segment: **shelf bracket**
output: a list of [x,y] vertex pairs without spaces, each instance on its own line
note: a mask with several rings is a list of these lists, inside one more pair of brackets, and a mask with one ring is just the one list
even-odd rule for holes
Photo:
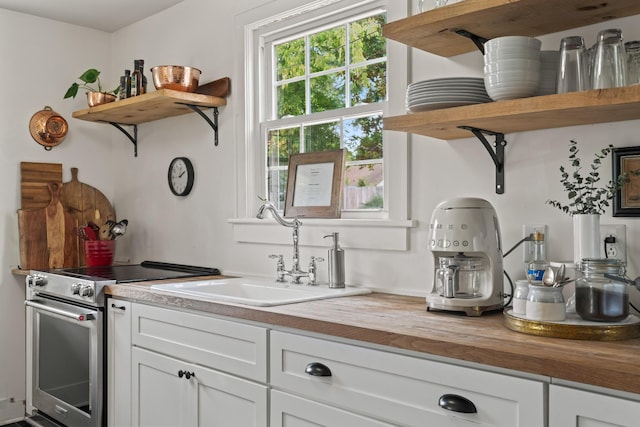
[[[507,143],[504,138],[504,134],[468,126],[458,126],[458,128],[471,131],[480,141],[486,149],[494,162],[496,173],[496,194],[504,194],[504,174],[505,158],[504,151]],[[496,137],[493,145],[485,138],[484,134]]]
[[210,125],[214,132],[214,145],[218,146],[219,141],[218,134],[218,118],[219,112],[217,107],[213,107],[213,121],[203,112],[199,106],[186,103],[182,103],[191,109],[199,115]]
[[134,147],[134,157],[137,157],[138,152],[137,151],[137,125],[129,125],[133,127],[133,135],[132,135],[118,123],[114,122],[109,122],[111,125],[115,127],[119,130],[133,143]]
[[470,39],[476,46],[481,52],[484,56],[484,44],[489,40],[463,29],[457,29],[453,31],[462,36]]

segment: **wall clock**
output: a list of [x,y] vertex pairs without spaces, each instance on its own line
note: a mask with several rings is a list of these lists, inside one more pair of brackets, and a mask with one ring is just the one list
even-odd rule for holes
[[193,166],[190,160],[185,157],[176,157],[170,163],[168,171],[168,183],[172,193],[177,196],[187,196],[191,191],[194,183],[195,175]]

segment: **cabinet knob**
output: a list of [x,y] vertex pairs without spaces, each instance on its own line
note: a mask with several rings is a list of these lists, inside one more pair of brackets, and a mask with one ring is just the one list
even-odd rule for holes
[[179,378],[185,377],[188,381],[191,377],[195,377],[195,374],[196,373],[187,371],[179,370],[178,373]]
[[305,369],[305,373],[312,376],[321,376],[325,377],[332,376],[331,370],[325,365],[321,363],[317,362],[312,362],[307,365]]
[[455,412],[464,413],[477,413],[477,410],[474,404],[468,399],[464,397],[458,395],[452,394],[445,394],[440,397],[438,404],[443,409]]

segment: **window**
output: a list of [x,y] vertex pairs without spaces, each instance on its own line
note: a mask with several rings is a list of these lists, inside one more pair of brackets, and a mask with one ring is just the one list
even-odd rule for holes
[[[386,21],[386,12],[377,8],[364,12],[357,11],[326,26],[308,28],[308,24],[293,26],[285,31],[279,31],[264,41],[265,62],[269,71],[265,76],[265,99],[269,99],[261,133],[266,136],[267,169],[266,178],[268,198],[282,209],[284,205],[288,158],[291,154],[344,148],[346,152],[345,177],[342,210],[382,209],[384,202],[384,177],[382,123],[382,112],[387,93],[386,52],[386,41],[382,35],[382,26]],[[283,32],[295,34],[282,37]]]
[[[404,96],[408,82],[408,48],[404,45],[387,41],[380,37],[379,29],[382,22],[400,19],[407,16],[409,2],[393,0],[280,0],[269,2],[236,16],[236,47],[239,53],[236,66],[244,80],[235,82],[232,100],[239,112],[236,122],[237,186],[236,217],[231,219],[235,241],[290,245],[289,236],[268,222],[254,219],[262,198],[272,193],[271,200],[282,205],[289,154],[340,146],[352,153],[348,159],[353,176],[349,184],[360,191],[378,191],[381,196],[368,203],[373,198],[365,194],[361,200],[349,205],[357,208],[342,212],[342,219],[304,219],[304,245],[327,246],[322,237],[330,232],[339,231],[345,247],[405,251],[408,247],[408,228],[416,227],[416,222],[408,219],[409,175],[408,164],[409,152],[408,135],[404,133],[380,131],[384,114],[403,114],[406,110]],[[322,40],[343,37],[344,41],[337,47]],[[278,51],[291,56],[281,63],[276,60]],[[364,36],[370,45],[366,52],[359,44]],[[311,62],[311,58],[318,58],[318,64]],[[379,175],[373,178],[371,169]],[[372,49],[379,42],[378,50]]]

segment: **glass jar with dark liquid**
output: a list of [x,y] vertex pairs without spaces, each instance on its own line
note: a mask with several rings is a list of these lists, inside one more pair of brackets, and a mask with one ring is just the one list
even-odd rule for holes
[[629,313],[629,297],[627,284],[604,277],[604,273],[624,277],[626,269],[619,259],[582,259],[580,266],[581,277],[577,279],[576,284],[575,297],[576,311],[584,320],[606,322],[614,322],[626,319]]

